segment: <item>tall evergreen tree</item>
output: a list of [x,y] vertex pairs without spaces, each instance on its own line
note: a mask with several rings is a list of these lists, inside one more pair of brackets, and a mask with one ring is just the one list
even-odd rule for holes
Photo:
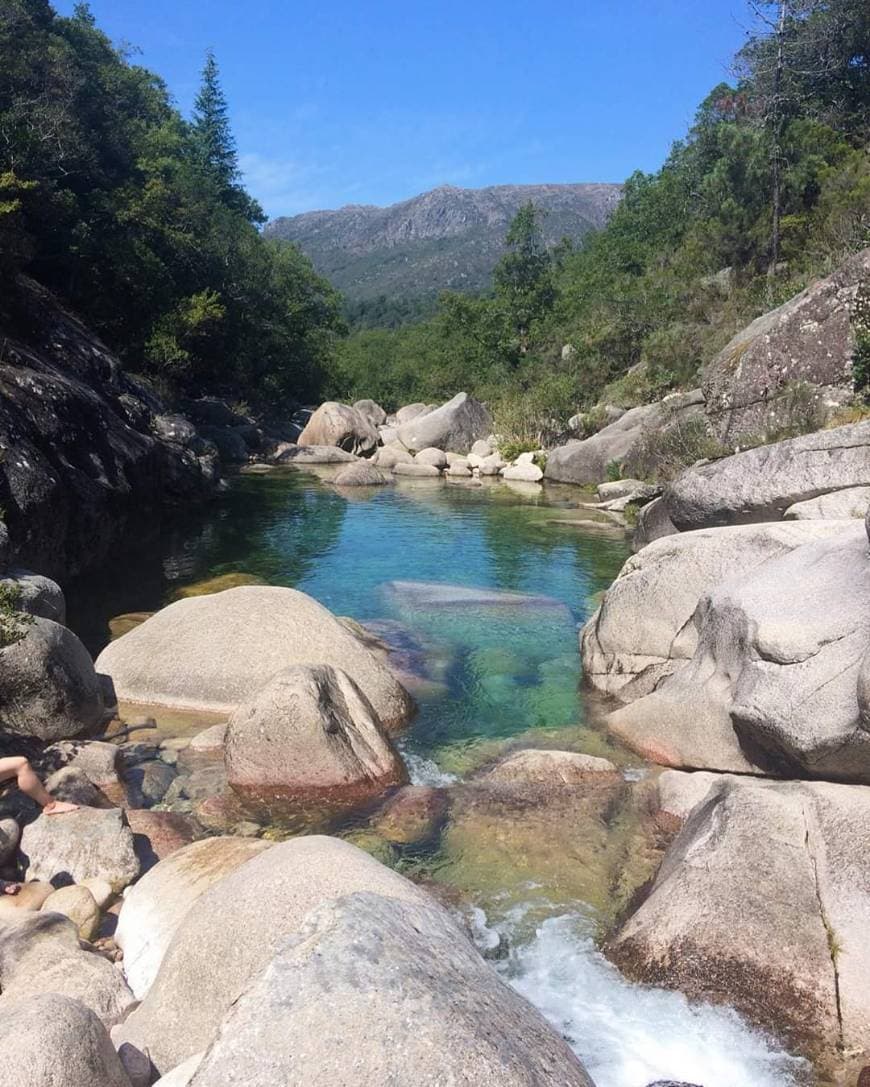
[[217,181],[226,189],[234,188],[239,178],[239,172],[236,145],[230,126],[227,102],[220,83],[218,66],[213,51],[209,48],[202,74],[202,81],[194,106],[193,130],[203,162],[214,175]]

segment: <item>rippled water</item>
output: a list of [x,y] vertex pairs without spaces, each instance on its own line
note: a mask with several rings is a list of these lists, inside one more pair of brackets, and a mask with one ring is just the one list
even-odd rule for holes
[[[156,610],[186,585],[218,575],[243,573],[306,591],[336,613],[363,622],[400,651],[400,658],[416,676],[414,690],[421,711],[400,743],[414,781],[448,787],[460,797],[463,777],[514,742],[608,754],[635,780],[644,772],[589,722],[581,697],[577,631],[628,555],[626,540],[605,530],[552,523],[584,517],[577,505],[588,497],[573,488],[511,488],[500,483],[481,487],[409,482],[367,493],[339,492],[329,484],[330,473],[283,472],[240,475],[211,509],[135,547],[69,593],[70,623],[96,652],[109,638],[108,619],[121,613]],[[540,817],[468,810],[458,822],[455,813],[440,840],[420,852],[377,845],[378,855],[409,874],[447,884],[477,903],[476,928],[482,947],[500,946],[499,970],[571,1041],[600,1087],[644,1087],[655,1080],[673,1079],[708,1087],[791,1087],[801,1066],[727,1010],[692,1005],[678,994],[631,985],[602,957],[594,942],[602,902],[633,830],[622,815],[611,823],[568,810],[551,842],[546,811]],[[480,595],[481,590],[528,594],[522,605]],[[372,832],[362,825],[353,839],[371,848]],[[475,590],[468,599],[456,587]]]

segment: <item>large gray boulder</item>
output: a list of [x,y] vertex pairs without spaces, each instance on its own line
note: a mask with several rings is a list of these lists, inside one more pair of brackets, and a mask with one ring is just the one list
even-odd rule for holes
[[82,948],[76,926],[69,918],[58,913],[21,910],[2,914],[0,921],[0,1023],[20,1006],[39,994],[51,992],[82,1001],[108,1029],[121,1022],[133,1003],[133,996],[118,969],[103,956]]
[[369,399],[365,399],[357,401],[353,405],[353,409],[361,414],[376,429],[386,422],[387,415],[383,408],[373,400]]
[[870,507],[870,487],[855,487],[832,492],[815,498],[796,503],[785,511],[784,518],[788,520],[865,518]]
[[582,630],[581,649],[585,680],[598,691],[629,701],[653,689],[664,676],[692,658],[698,643],[698,630],[692,619],[701,596],[735,574],[741,574],[795,548],[840,533],[848,523],[811,521],[714,528],[663,537],[650,543],[628,560],[605,595],[601,605]]
[[133,834],[121,809],[102,809],[83,807],[76,811],[62,815],[42,815],[23,829],[20,847],[27,879],[47,881],[58,887],[95,878],[105,879],[117,893],[137,878],[141,866],[134,849]]
[[635,470],[631,460],[648,434],[661,430],[663,426],[683,422],[702,413],[703,398],[699,390],[683,394],[674,394],[657,403],[632,408],[593,436],[584,440],[575,440],[554,449],[548,454],[545,478],[552,481],[592,486],[600,483],[608,478],[608,465],[615,464],[629,472]]
[[192,906],[202,894],[247,861],[270,847],[270,843],[255,839],[228,837],[212,837],[184,846],[157,864],[129,889],[124,898],[115,935],[116,942],[124,952],[123,969],[128,983],[136,998],[141,1000],[151,987],[175,932]]
[[[404,406],[398,409],[394,417],[390,417],[398,427],[416,419],[432,410],[431,406],[421,402],[416,402],[412,404]],[[386,420],[389,424],[390,419]]]
[[850,524],[840,532],[775,557],[720,584],[703,597],[695,617],[699,638],[692,660],[662,682],[654,692],[608,715],[609,729],[636,750],[665,765],[744,772],[757,769],[784,774],[870,783],[870,738],[860,700],[860,670],[870,642],[870,559],[864,525]]
[[102,688],[87,650],[72,631],[49,619],[35,617],[19,629],[23,635],[17,642],[0,649],[0,729],[46,741],[92,735],[100,729],[106,719]]
[[368,462],[358,462],[341,469],[335,476],[333,481],[336,486],[341,487],[382,486],[393,482],[392,478],[380,471],[372,464]]
[[779,1034],[824,1065],[845,1053],[865,1051],[870,1047],[870,999],[866,983],[870,960],[865,933],[870,922],[870,873],[864,844],[870,831],[870,789],[824,783],[766,783],[730,777],[708,787],[669,849],[651,892],[609,945],[608,953],[629,976],[647,982],[672,986],[692,997],[731,1004],[755,1022]]
[[357,455],[371,455],[377,447],[379,440],[376,427],[367,416],[355,408],[335,402],[325,402],[313,413],[298,439],[298,446],[334,446]]
[[236,709],[229,721],[225,740],[225,761],[229,786],[244,799],[270,809],[312,806],[340,810],[357,806],[382,794],[386,789],[408,783],[406,767],[368,699],[343,670],[325,665],[293,667],[280,672]]
[[307,836],[285,841],[243,864],[196,899],[178,927],[155,980],[142,1003],[117,1031],[116,1043],[126,1041],[149,1053],[158,1072],[167,1072],[212,1043],[227,1012],[268,965],[285,941],[300,930],[311,909],[360,890],[417,903],[429,901],[426,893],[343,840],[318,836]]
[[475,441],[485,437],[492,431],[492,418],[484,405],[462,392],[446,403],[399,426],[398,433],[399,439],[406,448],[414,452],[431,447],[463,453],[468,452]]
[[243,1067],[247,1087],[271,1087],[278,1083],[302,1087],[333,1087],[337,1084],[393,1084],[397,1087],[434,1087],[463,1083],[486,1087],[594,1087],[566,1042],[486,964],[457,924],[438,905],[401,902],[370,893],[356,893],[314,910],[296,935],[290,937],[224,1019],[219,1034],[192,1078],[190,1087],[228,1087],[238,1081],[237,1069]]
[[111,643],[98,658],[97,669],[111,677],[118,697],[130,701],[230,713],[276,673],[295,664],[326,664],[342,668],[360,687],[388,729],[400,728],[411,716],[413,701],[385,666],[324,607],[305,594],[289,588],[265,586],[243,586],[223,592],[180,600],[161,610],[133,630]]
[[16,1087],[132,1087],[105,1028],[96,1015],[81,1002],[52,991],[35,995],[4,1013],[0,1019],[0,1045],[9,1073],[3,1082]]
[[853,340],[850,324],[850,308],[859,284],[870,276],[870,249],[863,250],[828,277],[818,281],[780,307],[760,317],[735,336],[706,367],[701,380],[708,413],[719,435],[727,441],[738,441],[743,434],[766,434],[777,428],[794,423],[796,389],[803,389],[803,410],[815,411],[822,417],[833,408],[850,400],[853,394],[851,367]]
[[66,620],[66,608],[64,595],[59,585],[54,581],[42,575],[16,567],[11,567],[0,580],[0,587],[11,589],[16,596],[15,607],[31,615],[42,617],[63,625]]
[[793,504],[846,488],[870,486],[870,420],[818,432],[742,452],[708,464],[690,468],[668,486],[663,498],[671,521],[682,531],[720,525],[779,520]]

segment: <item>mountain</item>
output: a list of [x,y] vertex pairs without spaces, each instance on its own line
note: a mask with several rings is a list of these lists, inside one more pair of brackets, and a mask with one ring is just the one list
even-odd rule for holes
[[416,298],[433,296],[443,289],[477,292],[489,285],[492,270],[503,250],[503,240],[510,221],[521,206],[530,201],[546,212],[542,226],[547,243],[555,244],[565,235],[577,241],[591,230],[602,227],[621,196],[620,184],[579,184],[504,185],[470,190],[446,185],[391,206],[351,205],[336,210],[316,211],[274,220],[265,227],[266,235],[292,241],[311,258],[316,268],[352,301],[370,300],[384,294],[392,298]]

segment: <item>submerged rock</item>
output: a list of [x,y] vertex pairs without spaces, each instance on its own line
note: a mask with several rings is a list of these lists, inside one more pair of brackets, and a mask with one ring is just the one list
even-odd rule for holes
[[192,1087],[228,1087],[237,1080],[235,1069],[243,1062],[248,1087],[270,1087],[279,1082],[321,1087],[355,1083],[419,1085],[429,1087],[461,1082],[487,1087],[593,1087],[589,1078],[568,1046],[537,1013],[489,967],[449,915],[434,903],[399,901],[371,893],[354,893],[322,906],[307,917],[296,935],[283,942],[265,969],[230,1010],[191,1081]]
[[110,644],[98,658],[97,667],[112,678],[118,696],[124,700],[230,713],[282,668],[305,664],[337,666],[347,672],[363,691],[388,729],[400,728],[411,716],[413,702],[388,669],[339,623],[327,609],[303,593],[288,588],[251,586],[176,602],[161,610],[140,626]]
[[392,479],[370,464],[365,462],[350,465],[338,472],[333,481],[336,486],[341,487],[376,486],[381,486],[391,483]]
[[[318,836],[305,836],[277,844],[260,856],[247,861],[200,896],[189,909],[175,933],[156,978],[142,1003],[118,1030],[115,1042],[128,1041],[149,1054],[158,1072],[164,1073],[210,1045],[216,1036],[225,1015],[270,962],[286,940],[300,931],[311,909],[360,890],[413,902],[427,902],[426,893],[344,841]],[[159,865],[146,879],[161,871]]]
[[244,799],[269,808],[324,806],[331,809],[353,808],[408,780],[407,770],[368,699],[343,670],[326,666],[304,666],[282,670],[234,712],[227,726],[225,757],[229,786]]
[[373,822],[374,828],[380,836],[395,845],[411,845],[429,842],[437,836],[447,816],[449,800],[444,790],[424,785],[406,785],[395,793],[380,811]]

